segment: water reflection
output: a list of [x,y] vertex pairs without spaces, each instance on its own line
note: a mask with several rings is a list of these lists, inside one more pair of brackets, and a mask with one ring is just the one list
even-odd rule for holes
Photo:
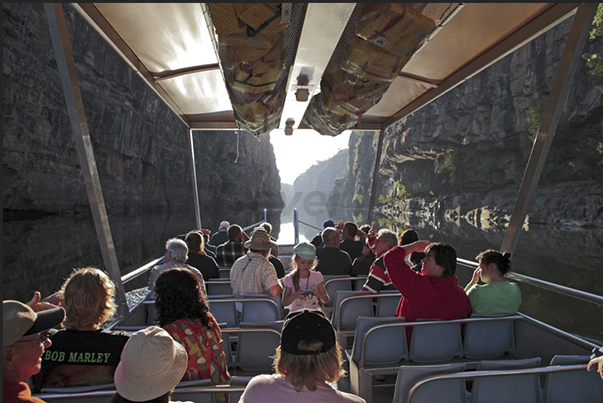
[[[73,269],[88,266],[104,268],[103,260],[92,217],[89,213],[75,216],[51,216],[34,220],[7,221],[3,223],[4,240],[3,271],[4,299],[28,300],[37,289],[45,296],[56,291]],[[170,215],[155,215],[145,214],[114,217],[109,217],[109,221],[118,262],[122,275],[127,273],[163,255],[166,240],[195,228],[196,224],[194,212],[181,212]],[[240,211],[227,217],[218,217],[214,220],[207,219],[201,223],[205,227],[216,231],[220,221],[224,219],[244,227],[264,219],[263,211]],[[280,227],[280,211],[268,212],[268,220],[275,227],[273,232],[277,235]]]

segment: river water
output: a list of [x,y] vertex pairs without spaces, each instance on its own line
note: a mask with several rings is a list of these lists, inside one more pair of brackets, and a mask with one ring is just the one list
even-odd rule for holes
[[[105,267],[91,216],[79,216],[52,216],[41,219],[4,222],[3,283],[3,299],[27,301],[36,289],[46,296],[57,290],[72,269],[87,266]],[[603,230],[552,226],[531,226],[522,232],[517,250],[512,259],[515,272],[603,296]],[[112,217],[110,221],[115,250],[122,274],[127,273],[163,255],[165,242],[169,238],[186,232],[195,227],[194,214],[179,215]],[[522,301],[521,312],[575,334],[603,343],[603,308],[521,283]],[[416,229],[421,238],[436,242],[445,242],[454,246],[460,258],[471,260],[481,251],[490,248],[499,249],[505,233],[500,230],[481,230],[462,220],[456,223],[410,217],[404,222],[393,221],[375,213],[374,222],[377,228],[390,227],[400,232],[407,227]],[[301,208],[298,212],[301,221],[320,228],[325,219],[364,222],[367,216],[354,211],[339,209],[336,217],[329,217],[325,208]],[[293,211],[285,208],[278,219],[279,212],[268,212],[274,226],[273,234],[281,244],[294,244]],[[240,212],[236,222],[246,226],[264,218],[261,212]],[[459,264],[457,271],[460,286],[464,286],[471,278],[472,270]],[[302,224],[300,228],[300,240],[311,240],[319,230]]]

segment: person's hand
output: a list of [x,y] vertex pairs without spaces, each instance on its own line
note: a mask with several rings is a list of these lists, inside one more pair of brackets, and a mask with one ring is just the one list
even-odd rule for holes
[[[31,300],[26,304],[31,307],[34,312],[37,312],[46,310],[56,308],[60,305],[60,300],[61,299],[57,300],[57,305],[46,301],[41,301],[41,295],[39,291],[35,291],[33,296]],[[54,295],[58,293],[52,294]]]
[[328,299],[328,294],[320,289],[320,287],[317,288],[313,290],[313,292],[316,297],[324,301],[324,300]]
[[371,227],[371,229],[369,231],[368,236],[369,240],[374,239],[376,236],[376,231],[375,227]]
[[472,286],[478,283],[480,276],[481,272],[481,268],[479,266],[473,273],[472,278],[469,284],[471,286]]
[[298,299],[302,300],[305,297],[304,292],[303,290],[299,289],[293,293],[294,299]]
[[211,233],[212,232],[208,229],[202,229],[201,231],[203,235],[210,235]]
[[594,368],[597,371],[603,380],[603,356],[599,356],[590,360],[587,366],[587,370],[591,372]]

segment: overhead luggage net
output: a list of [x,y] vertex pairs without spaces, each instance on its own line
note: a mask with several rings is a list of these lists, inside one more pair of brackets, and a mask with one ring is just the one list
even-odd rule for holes
[[306,6],[298,3],[207,3],[209,13],[217,38],[218,52],[226,85],[234,112],[238,126],[258,136],[278,127],[283,109],[289,72],[294,58]]
[[335,136],[355,126],[362,115],[378,102],[405,65],[420,46],[436,28],[445,14],[451,11],[452,3],[359,3],[354,10],[322,78],[320,86],[321,92],[313,97],[303,119],[304,123],[324,135]]

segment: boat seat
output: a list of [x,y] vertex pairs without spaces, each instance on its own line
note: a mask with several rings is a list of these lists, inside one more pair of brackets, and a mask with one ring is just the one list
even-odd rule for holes
[[414,322],[419,322],[426,321],[435,322],[428,325],[413,326],[412,335],[409,350],[409,357],[411,361],[422,363],[433,363],[449,361],[457,357],[463,357],[463,345],[461,333],[461,325],[457,323],[440,320],[434,320],[418,319]]
[[331,310],[334,305],[335,297],[337,291],[352,291],[351,281],[351,277],[348,275],[323,275],[323,281],[326,291],[329,296],[329,302],[323,304],[323,307],[331,308],[329,310],[325,310],[325,313]]
[[205,282],[207,293],[208,296],[213,295],[232,295],[233,293],[231,284],[230,280],[218,279],[210,279]]
[[[465,371],[465,363],[454,363],[450,364],[422,365],[403,365],[398,369],[394,392],[393,403],[405,403],[408,395],[412,387],[421,379],[432,375],[445,374]],[[411,403],[430,403],[434,402],[463,403],[467,403],[466,384],[465,379],[450,379],[430,382],[427,386],[418,388],[412,395]]]
[[378,318],[374,317],[365,317],[359,316],[357,322],[354,341],[351,350],[346,350],[349,366],[350,387],[352,392],[363,398],[368,402],[372,402],[373,388],[373,375],[391,375],[396,374],[401,364],[408,359],[408,352],[405,327],[396,326],[405,323],[405,318],[385,317]]
[[236,331],[238,336],[237,347],[235,355],[234,372],[238,375],[239,369],[248,373],[244,375],[255,375],[263,373],[273,373],[272,365],[273,361],[272,357],[276,354],[276,349],[280,344],[280,332],[272,328],[262,327],[242,327]]
[[[581,370],[553,373],[547,374],[543,391],[544,403],[598,403],[603,402],[603,382],[600,375],[595,371],[587,371]],[[587,364],[590,360],[590,355],[555,355],[550,362],[550,366]]]
[[[531,403],[543,403],[542,390],[540,384],[540,378],[538,374],[522,374],[520,375],[501,375],[475,378],[473,382],[471,394],[470,403],[479,403],[483,402],[496,403],[520,402]],[[538,357],[531,358],[518,360],[490,361],[483,360],[478,363],[477,371],[487,371],[538,368],[542,359]]]
[[359,316],[368,317],[372,317],[373,313],[372,298],[353,298],[360,295],[372,295],[367,291],[336,291],[336,293],[331,320],[331,322],[335,328],[339,344],[344,349],[348,348],[348,339],[354,336],[358,318]]
[[382,317],[391,317],[395,316],[397,309],[401,296],[400,292],[396,290],[396,291],[387,290],[383,291],[376,295],[376,307],[375,316]]
[[[515,350],[514,319],[505,320],[474,322],[469,322],[464,325],[463,332],[463,353],[466,358],[479,359],[486,359],[500,357],[506,354],[513,354]],[[509,315],[477,315],[473,314],[469,318],[482,318],[497,317],[501,318]]]
[[211,379],[202,379],[198,380],[183,381],[179,382],[174,389],[171,396],[171,400],[178,401],[190,401],[194,403],[214,403],[214,397],[212,393],[201,393],[198,391],[194,391],[186,390],[186,388],[198,387],[207,386],[212,386]]
[[239,321],[235,305],[236,303],[234,299],[222,299],[216,300],[208,299],[209,309],[210,312],[218,323],[225,323],[227,327],[239,327]]

